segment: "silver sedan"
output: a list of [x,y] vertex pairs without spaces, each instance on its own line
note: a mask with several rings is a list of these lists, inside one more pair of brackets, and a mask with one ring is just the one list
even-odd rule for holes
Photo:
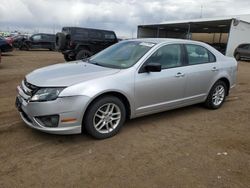
[[204,103],[207,108],[214,109],[218,109],[223,103],[231,88],[235,86],[237,69],[237,62],[232,58],[226,57],[210,46],[204,43],[186,40],[170,39],[135,39],[121,42],[110,47],[88,59],[67,63],[58,64],[38,69],[28,74],[17,89],[18,93],[16,100],[16,105],[24,122],[29,126],[35,129],[49,133],[64,134],[73,134],[80,133],[84,130],[93,137],[99,139],[107,138],[113,136],[120,130],[126,119],[130,119],[198,103]]

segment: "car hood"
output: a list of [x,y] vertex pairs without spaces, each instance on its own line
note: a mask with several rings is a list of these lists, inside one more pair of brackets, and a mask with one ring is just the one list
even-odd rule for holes
[[116,69],[108,68],[88,63],[81,61],[74,61],[76,62],[65,63],[53,65],[38,69],[32,72],[26,76],[27,83],[28,82],[39,87],[58,87],[74,85],[75,84],[93,79],[106,76],[109,75],[114,74],[120,71],[120,69]]

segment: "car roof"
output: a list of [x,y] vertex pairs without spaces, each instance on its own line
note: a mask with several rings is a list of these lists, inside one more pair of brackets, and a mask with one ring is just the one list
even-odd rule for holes
[[81,27],[63,27],[62,30],[64,29],[68,29],[72,30],[73,28],[73,30],[77,29],[84,30],[99,31],[104,32],[102,31],[106,32],[110,32],[115,33],[114,31],[108,30],[99,29],[91,28],[83,27],[85,28]]
[[[141,38],[139,39],[132,39],[127,41],[136,41],[150,43],[155,43],[157,46],[163,44],[170,44],[174,43],[189,44],[198,45],[204,47],[214,54],[216,57],[217,58],[222,58],[226,57],[217,50],[208,44],[207,44],[203,42],[191,40],[184,39],[166,38]],[[126,41],[125,39],[124,41]]]
[[204,43],[197,41],[183,39],[167,38],[141,38],[139,39],[132,39],[129,41],[135,41],[146,42],[158,44],[165,43],[171,43],[175,42],[182,43],[188,43],[188,44],[190,43],[195,44],[193,43],[198,44],[204,44]]

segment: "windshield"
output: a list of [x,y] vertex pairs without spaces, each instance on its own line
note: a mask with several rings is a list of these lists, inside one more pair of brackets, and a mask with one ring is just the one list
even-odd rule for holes
[[132,66],[144,55],[156,44],[152,43],[136,41],[125,41],[116,44],[102,51],[89,59],[90,63],[96,64],[101,66],[113,68],[124,69],[128,68]]

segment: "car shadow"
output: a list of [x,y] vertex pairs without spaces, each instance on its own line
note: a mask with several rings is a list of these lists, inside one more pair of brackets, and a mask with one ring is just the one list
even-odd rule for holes
[[[202,104],[196,104],[191,106],[190,106],[162,112],[154,114],[136,118],[131,120],[127,120],[121,132],[125,131],[127,132],[128,131],[135,126],[140,125],[144,126],[144,124],[146,128],[145,122],[153,122],[157,120],[166,120],[166,118],[171,118],[171,119],[175,118],[179,116],[184,116],[188,114],[191,114],[200,113],[201,110],[207,111],[208,109],[204,108]],[[85,132],[81,134],[71,135],[58,135],[50,134],[39,131],[32,129],[32,134],[34,134],[41,139],[43,139],[53,143],[58,143],[58,144],[63,143],[67,143],[86,142],[100,141],[102,140],[97,140],[90,136]],[[117,137],[119,137],[119,134],[107,140]]]
[[183,107],[175,109],[162,112],[156,113],[154,114],[141,117],[130,120],[124,125],[127,126],[133,126],[137,124],[142,124],[149,121],[153,122],[156,120],[160,120],[173,119],[190,114],[200,113],[202,109],[202,111],[206,111],[209,110],[205,108],[203,104],[194,104],[194,105]]
[[43,49],[30,49],[28,50],[17,50],[20,51],[33,52],[49,52],[47,51],[54,52],[59,52],[55,50]]

